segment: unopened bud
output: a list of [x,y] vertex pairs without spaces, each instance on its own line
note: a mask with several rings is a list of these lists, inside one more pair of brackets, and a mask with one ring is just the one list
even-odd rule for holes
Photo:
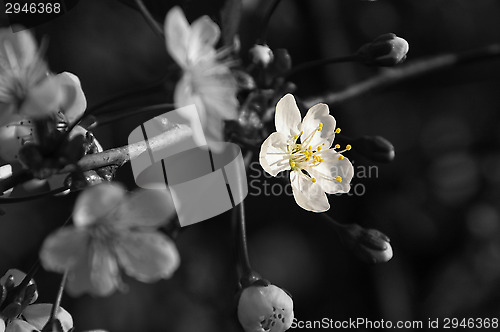
[[387,163],[393,161],[395,154],[394,145],[386,139],[380,136],[365,136],[355,140],[353,146],[355,146],[357,152],[361,154],[365,157],[373,161]]
[[271,65],[271,70],[278,76],[284,75],[285,73],[289,72],[292,67],[292,61],[291,57],[289,53],[286,49],[276,49],[274,52],[274,60],[272,64]]
[[266,67],[273,61],[274,57],[274,55],[271,49],[266,45],[261,45],[255,44],[250,50],[250,54],[252,58],[253,63],[261,65],[264,67]]
[[356,55],[359,61],[367,65],[384,66],[393,66],[402,63],[406,58],[409,48],[409,44],[405,39],[398,37],[392,33],[388,33],[378,37],[373,41],[364,45],[357,51]]
[[357,257],[368,263],[381,263],[389,261],[392,258],[393,254],[392,248],[390,244],[390,240],[386,235],[379,231],[374,229],[366,229],[356,224],[353,224],[346,226],[344,236],[345,241]]

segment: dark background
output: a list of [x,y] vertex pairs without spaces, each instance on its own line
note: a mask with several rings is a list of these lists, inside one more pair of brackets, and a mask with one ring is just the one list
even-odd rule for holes
[[[347,155],[358,169],[375,165],[378,171],[369,178],[357,177],[352,182],[363,186],[363,195],[330,196],[330,215],[342,223],[354,222],[370,228],[377,228],[391,237],[394,257],[389,263],[374,266],[362,263],[342,245],[334,230],[319,217],[300,208],[287,195],[249,195],[246,200],[250,253],[254,267],[273,283],[290,291],[293,295],[295,316],[300,320],[319,320],[325,317],[341,320],[362,317],[373,320],[423,320],[425,325],[429,318],[498,318],[500,310],[500,135],[498,130],[500,97],[500,61],[489,61],[460,67],[430,75],[356,98],[330,108],[339,125],[348,136],[381,135],[391,141],[396,148],[396,159],[389,164],[371,164],[353,151]],[[346,0],[283,0],[272,19],[267,41],[271,48],[287,48],[296,64],[315,59],[349,54],[382,33],[393,32],[411,44],[407,62],[443,53],[462,51],[500,42],[500,2],[493,0],[472,1],[462,0],[382,0],[374,2]],[[177,240],[183,264],[171,280],[149,285],[126,279],[130,292],[100,299],[87,296],[75,299],[65,296],[62,304],[73,316],[77,329],[103,328],[112,331],[239,331],[235,313],[237,280],[229,214],[183,229]],[[80,77],[89,105],[95,105],[111,94],[151,82],[163,76],[172,64],[165,50],[164,42],[153,33],[138,12],[116,1],[84,0],[64,16],[36,28],[37,37],[48,39],[47,58],[54,72],[71,71]],[[14,266],[26,271],[33,263],[44,237],[64,221],[71,212],[74,195],[1,207],[7,212],[0,219],[0,266],[2,271]],[[382,69],[346,64],[313,69],[295,77],[298,99],[335,91],[379,73]],[[269,1],[244,0],[244,15],[241,25],[242,54],[253,44],[262,14]],[[106,148],[124,145],[131,130],[148,118],[144,116],[97,128],[95,135]],[[60,276],[41,271],[36,278],[42,303],[53,301]],[[217,15],[221,1],[183,1],[188,18],[192,20],[204,13]],[[250,171],[248,175],[262,184],[281,186],[278,180],[259,175],[264,172]],[[174,2],[157,2],[154,14],[162,18]],[[119,179],[133,186],[129,165],[119,170]],[[156,96],[144,102],[154,103],[163,98]]]

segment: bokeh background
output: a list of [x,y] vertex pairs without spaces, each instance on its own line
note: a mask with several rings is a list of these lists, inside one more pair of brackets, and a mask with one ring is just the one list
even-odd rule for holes
[[[350,136],[382,135],[394,144],[397,156],[391,164],[373,164],[353,151],[348,155],[358,171],[373,165],[371,176],[354,178],[353,183],[363,189],[363,195],[332,196],[330,215],[342,223],[356,223],[383,231],[391,238],[395,257],[386,264],[368,265],[358,260],[341,242],[333,228],[315,214],[303,210],[287,195],[256,195],[257,186],[281,186],[279,180],[266,177],[255,165],[248,173],[254,187],[246,200],[250,254],[254,266],[263,276],[292,293],[298,320],[320,320],[324,317],[340,320],[362,317],[373,320],[422,320],[449,317],[463,318],[500,317],[500,139],[499,121],[500,101],[500,60],[462,66],[409,81],[335,105],[331,110],[343,132]],[[390,31],[408,40],[410,47],[407,62],[444,53],[463,51],[500,42],[500,3],[495,0],[390,0],[368,1],[340,0],[283,0],[272,19],[268,34],[269,47],[288,49],[295,64],[316,59],[351,54],[362,44]],[[176,240],[183,264],[172,279],[148,285],[125,278],[130,291],[102,299],[85,296],[75,299],[65,296],[62,305],[72,313],[77,330],[100,328],[115,332],[173,331],[183,332],[240,331],[235,312],[237,281],[230,212],[208,221],[182,229]],[[80,77],[89,105],[94,105],[119,91],[140,87],[162,77],[173,68],[163,42],[153,33],[137,11],[115,0],[83,0],[66,15],[36,28],[36,36],[48,40],[47,58],[54,72],[71,71]],[[2,206],[6,214],[0,217],[0,271],[15,267],[26,270],[35,262],[38,250],[44,238],[70,215],[75,195]],[[343,89],[351,84],[378,74],[384,69],[344,64],[312,69],[294,77],[297,98],[305,98]],[[240,29],[243,55],[255,41],[261,17],[270,2],[263,0],[243,0],[244,13]],[[206,13],[215,18],[223,1],[157,1],[148,1],[155,16],[161,19],[172,5],[181,3],[190,21]],[[93,132],[105,148],[124,145],[131,130],[149,117],[139,116],[98,128]],[[41,271],[37,276],[41,303],[53,301],[60,276]],[[123,106],[171,101],[168,94],[153,94]],[[134,187],[129,165],[118,171],[119,179]]]

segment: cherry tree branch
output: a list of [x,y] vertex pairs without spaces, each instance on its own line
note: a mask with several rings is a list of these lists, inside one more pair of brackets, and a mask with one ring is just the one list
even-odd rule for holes
[[443,70],[449,69],[464,64],[480,62],[484,60],[487,60],[500,58],[500,44],[494,44],[481,48],[461,53],[451,54],[447,54],[421,60],[417,60],[402,66],[385,70],[380,74],[366,80],[350,86],[341,91],[330,93],[325,96],[310,98],[304,101],[306,106],[309,107],[320,102],[330,104],[340,103],[354,98],[375,90],[400,83],[404,81]]
[[[177,126],[163,133],[153,137],[148,140],[120,147],[107,150],[100,153],[86,155],[75,165],[69,165],[57,172],[61,174],[77,171],[86,171],[112,165],[121,166],[132,159],[147,151],[148,147],[154,152],[176,144],[192,135],[192,129],[185,125],[175,125]],[[0,181],[0,192],[3,192],[19,184],[27,181],[33,179],[33,175],[29,171],[25,170]]]

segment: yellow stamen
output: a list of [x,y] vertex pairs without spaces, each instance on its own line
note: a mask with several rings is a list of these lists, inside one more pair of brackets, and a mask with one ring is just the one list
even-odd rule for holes
[[338,127],[335,131],[335,133],[339,134],[341,131],[340,127],[339,129]]
[[296,163],[292,161],[291,163],[290,161],[290,166],[293,167],[295,167]]
[[294,135],[294,140],[297,140],[298,136],[299,135]]
[[341,176],[337,176],[336,178],[336,182],[337,180],[340,184],[342,181],[342,177]]
[[339,149],[340,147],[339,143],[338,145],[337,143],[334,147],[334,149]]
[[346,150],[351,150],[352,146],[348,144],[346,147]]
[[303,131],[302,132],[301,130],[300,135],[303,135]]
[[318,146],[317,149],[319,151],[321,151],[321,146]]
[[342,155],[338,157],[338,160],[343,160],[344,159],[344,155],[343,157]]
[[312,183],[316,183],[317,180],[314,178],[312,178]]

